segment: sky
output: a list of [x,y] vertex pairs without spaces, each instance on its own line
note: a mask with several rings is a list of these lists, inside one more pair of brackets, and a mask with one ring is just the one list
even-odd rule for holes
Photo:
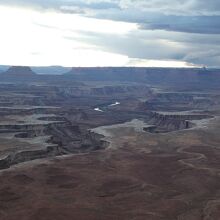
[[220,0],[214,0],[104,0],[0,0],[0,65],[9,65],[43,66],[58,65],[71,67],[74,66],[119,66],[174,67],[220,67]]

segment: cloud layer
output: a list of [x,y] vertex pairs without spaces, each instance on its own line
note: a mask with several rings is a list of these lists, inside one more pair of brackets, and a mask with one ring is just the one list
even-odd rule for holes
[[[68,26],[63,28],[62,24],[58,25],[55,23],[42,20],[35,21],[35,25],[42,26],[52,29],[64,29],[63,39],[69,42],[80,42],[89,45],[97,50],[110,53],[117,54],[136,60],[167,60],[192,63],[196,65],[204,65],[214,67],[220,66],[220,0],[171,0],[164,2],[164,0],[83,0],[78,0],[1,0],[0,6],[2,5],[12,7],[29,8],[38,12],[53,11],[59,14],[77,15],[87,19],[92,19],[94,27],[74,29],[74,21]],[[112,25],[122,24],[119,29],[127,25],[135,25],[136,28],[132,28],[128,31],[120,32],[111,31],[111,25],[109,22],[113,21]],[[102,27],[95,28],[96,19],[106,25],[109,31],[99,31]]]

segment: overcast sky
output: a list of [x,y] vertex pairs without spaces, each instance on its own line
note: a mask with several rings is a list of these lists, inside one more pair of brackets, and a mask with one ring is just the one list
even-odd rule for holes
[[220,67],[220,0],[214,0],[99,0],[5,0],[0,0],[0,64],[11,65],[24,65],[41,66],[52,65],[75,66],[161,66],[184,67],[197,66]]

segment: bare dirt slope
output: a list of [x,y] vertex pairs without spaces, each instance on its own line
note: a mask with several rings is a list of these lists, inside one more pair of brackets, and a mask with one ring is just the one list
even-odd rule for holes
[[220,164],[219,133],[215,131],[219,128],[219,121],[215,120],[209,125],[209,129],[200,128],[164,134],[152,134],[135,131],[132,127],[119,128],[115,127],[108,131],[113,135],[110,139],[115,147],[87,154],[62,157],[45,161],[40,161],[19,165],[1,173],[0,200],[0,220],[13,220],[17,219],[28,220],[55,220],[80,219],[98,220],[102,219],[109,220],[121,219],[156,220],[172,220],[176,219],[199,220],[218,220],[220,215],[220,189],[219,180]]

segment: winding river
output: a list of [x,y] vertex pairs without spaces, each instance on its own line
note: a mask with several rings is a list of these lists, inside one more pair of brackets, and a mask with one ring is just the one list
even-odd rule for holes
[[117,101],[114,103],[110,104],[106,106],[98,107],[94,108],[94,110],[99,112],[103,112],[105,111],[101,108],[111,107],[116,106],[121,104],[121,103]]

